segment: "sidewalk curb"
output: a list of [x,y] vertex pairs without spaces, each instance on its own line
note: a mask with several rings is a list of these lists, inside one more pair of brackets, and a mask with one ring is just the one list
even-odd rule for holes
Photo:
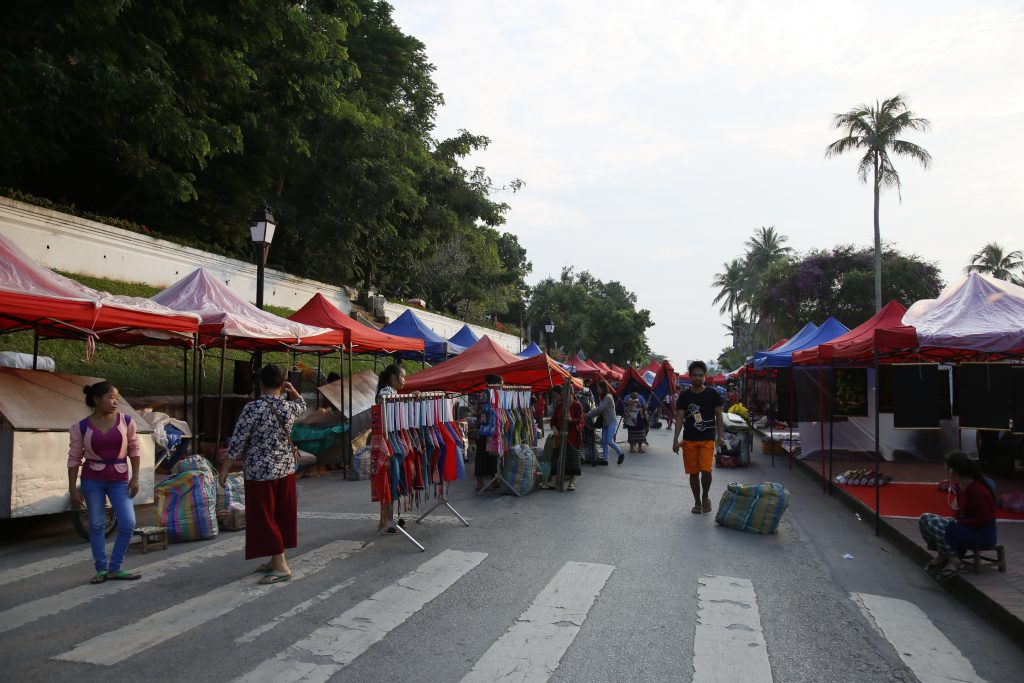
[[[977,613],[1001,629],[1007,637],[1020,646],[1024,648],[1024,621],[1009,611],[968,580],[957,577],[952,580],[938,584],[943,588]],[[914,540],[906,536],[882,517],[879,521],[880,535],[895,545],[908,557],[919,566],[931,559],[931,555]],[[876,520],[875,512],[837,486],[832,486],[832,498],[838,501],[852,511],[862,515],[864,520],[874,524]],[[807,463],[798,458],[792,458],[797,468],[820,485],[822,481],[821,474]]]

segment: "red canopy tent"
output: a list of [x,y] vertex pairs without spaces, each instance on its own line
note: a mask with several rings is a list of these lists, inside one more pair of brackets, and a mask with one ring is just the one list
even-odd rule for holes
[[206,270],[200,268],[154,296],[151,300],[177,311],[197,314],[202,318],[199,328],[201,345],[209,345],[219,340],[229,348],[251,350],[287,350],[296,347],[341,347],[344,343],[344,335],[341,331],[298,323],[260,309],[241,298]]
[[[793,355],[793,365],[824,365],[837,358],[848,360],[856,358],[867,360],[872,358],[876,344],[876,335],[882,330],[890,330],[903,327],[901,321],[907,309],[899,301],[891,300],[880,311],[863,323],[829,342],[810,349],[796,351]],[[916,343],[916,334],[912,342]]]
[[640,371],[641,376],[647,372],[652,372],[657,374],[661,367],[661,363],[653,359],[644,369]]
[[407,380],[403,392],[440,390],[457,393],[467,393],[483,389],[486,385],[485,377],[489,374],[500,374],[506,384],[526,386],[536,389],[547,388],[562,384],[568,373],[556,362],[545,354],[522,359],[500,346],[489,337],[484,335],[478,342],[461,354],[443,363],[416,373]]
[[94,290],[39,265],[12,242],[0,234],[0,333],[32,329],[38,338],[85,338],[89,344],[90,351],[96,341],[112,344],[170,344],[191,346],[199,323],[199,317],[191,313],[175,311],[143,298],[112,295]]
[[651,395],[651,385],[646,382],[641,374],[634,367],[630,366],[625,370],[622,378],[619,382],[618,386],[615,391],[615,395],[621,398],[628,393],[635,390],[646,399]]
[[424,340],[398,336],[384,333],[361,324],[340,310],[321,294],[317,293],[301,308],[287,319],[303,324],[337,330],[348,330],[351,335],[351,348],[354,353],[363,353],[409,351],[424,352]]
[[610,367],[613,372],[616,376],[617,379],[621,381],[625,377],[626,373],[625,369],[615,364],[611,364]]
[[581,358],[577,353],[564,364],[575,368],[575,374],[580,377],[592,379],[601,378],[603,371],[599,368],[586,360]]

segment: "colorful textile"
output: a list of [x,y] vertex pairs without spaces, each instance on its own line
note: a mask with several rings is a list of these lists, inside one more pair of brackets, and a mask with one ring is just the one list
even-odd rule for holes
[[154,487],[159,525],[166,527],[169,541],[178,542],[209,539],[217,536],[218,528],[216,519],[217,505],[217,479],[207,461],[199,455],[180,460],[175,466],[172,476]]
[[721,498],[716,517],[716,523],[722,526],[739,530],[765,534],[775,534],[785,511],[788,507],[790,494],[780,483],[768,482],[758,485],[730,483]]

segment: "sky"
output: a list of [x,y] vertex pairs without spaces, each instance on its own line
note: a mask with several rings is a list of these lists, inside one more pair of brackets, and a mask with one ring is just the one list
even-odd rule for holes
[[504,230],[516,234],[533,264],[532,284],[569,266],[627,286],[656,323],[647,333],[651,348],[679,364],[694,358],[714,359],[729,343],[711,282],[723,263],[743,254],[743,243],[761,226],[775,226],[798,252],[848,243],[870,245],[873,239],[871,187],[857,181],[857,155],[825,160],[825,146],[843,135],[829,126],[834,114],[902,92],[914,113],[932,121],[932,131],[904,136],[931,152],[934,163],[927,172],[908,159],[895,160],[903,182],[902,203],[893,192],[882,196],[881,238],[938,265],[947,284],[959,278],[971,255],[993,240],[1010,249],[1024,249],[1024,23],[1024,2],[867,1],[854,5],[806,2],[538,0],[393,0],[395,23],[424,43],[445,103],[437,118],[436,138],[445,138],[462,129],[491,138],[491,146],[467,159],[466,166],[484,166],[497,187],[522,178],[525,188],[494,195],[511,206]]

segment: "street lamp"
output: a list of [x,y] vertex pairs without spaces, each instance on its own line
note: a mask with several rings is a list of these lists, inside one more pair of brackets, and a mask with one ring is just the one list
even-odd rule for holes
[[543,327],[545,334],[545,346],[547,355],[550,356],[550,351],[551,335],[553,334],[555,326],[552,320],[549,318],[545,323]]
[[[264,206],[255,211],[250,222],[250,228],[251,238],[254,245],[257,268],[257,279],[256,306],[263,310],[264,302],[264,273],[268,252],[276,230],[276,222],[268,207]],[[262,367],[262,352],[257,350],[254,354],[255,373],[259,373]]]
[[611,362],[615,350],[614,347],[610,347],[609,350],[609,362]]

